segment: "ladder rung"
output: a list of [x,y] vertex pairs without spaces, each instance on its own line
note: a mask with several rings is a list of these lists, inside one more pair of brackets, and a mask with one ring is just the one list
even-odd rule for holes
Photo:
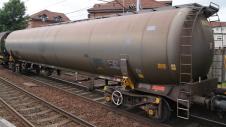
[[190,84],[190,82],[179,82],[183,84],[183,83],[186,84]]
[[184,56],[189,57],[193,56],[190,54],[182,54],[179,56],[183,57]]
[[188,27],[190,28],[184,28],[182,29],[187,29],[191,30],[193,28]]
[[187,85],[191,84],[190,80],[188,81],[182,81],[180,78],[180,84],[187,84]]
[[183,36],[181,37],[187,38],[191,38],[193,36]]
[[190,93],[192,92],[184,91],[180,91],[180,93],[192,94]]
[[182,66],[191,66],[193,64],[179,64]]
[[183,108],[178,107],[179,110],[189,111],[189,109]]
[[195,20],[193,20],[185,20],[185,22],[191,22]]
[[195,16],[197,14],[191,13],[193,14],[188,14],[188,16]]
[[190,73],[180,73],[180,75],[193,75]]
[[188,15],[196,15],[197,11],[194,11],[194,10],[190,12],[189,11]]
[[189,104],[189,100],[180,99],[176,99],[178,100],[178,102],[180,101],[184,102],[188,102]]
[[193,45],[179,45],[182,46],[187,47],[191,47]]
[[189,79],[189,81],[182,81],[182,77],[180,77],[181,81],[180,79],[180,83],[187,83],[187,84],[191,83]]
[[185,117],[177,115],[179,116],[176,117],[181,118],[187,120],[189,120],[189,117]]

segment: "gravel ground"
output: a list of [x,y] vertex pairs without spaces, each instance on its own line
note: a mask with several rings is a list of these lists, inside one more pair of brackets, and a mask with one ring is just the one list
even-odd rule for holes
[[15,117],[14,117],[12,113],[5,109],[2,103],[0,103],[0,118],[7,119],[5,120],[9,121],[17,127],[24,127],[24,125],[18,121],[19,120]]
[[63,79],[67,79],[69,81],[73,82],[80,81],[84,81],[88,80],[88,76],[77,74],[77,75],[76,77],[75,73],[70,72],[66,72],[62,71],[60,76],[55,73],[53,73],[54,78],[55,77],[59,77]]
[[[60,76],[54,73],[53,76],[57,78],[63,79],[71,82],[78,82],[83,84],[84,85],[89,86],[89,85],[91,82],[92,81],[88,79],[88,76],[78,74],[76,78],[75,74],[74,76],[73,73],[63,72],[62,73]],[[104,86],[105,82],[103,79],[98,79],[94,80],[95,87],[96,86]],[[111,81],[109,81],[109,84],[117,84],[117,82]]]
[[94,124],[99,127],[159,127],[163,126],[155,123],[151,124],[153,125],[148,125],[138,121],[132,120],[131,119],[111,111],[104,107],[99,105],[92,102],[88,102],[79,97],[67,94],[62,91],[47,87],[43,86],[40,84],[36,84],[36,86],[27,86],[23,84],[27,82],[32,82],[25,78],[19,74],[16,74],[12,72],[1,67],[0,68],[0,76],[3,77],[7,78],[11,81],[16,83],[15,84],[26,89],[27,90],[44,99],[63,109],[76,115]]

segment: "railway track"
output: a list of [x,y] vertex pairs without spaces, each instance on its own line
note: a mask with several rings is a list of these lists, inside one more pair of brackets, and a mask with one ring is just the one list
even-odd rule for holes
[[[28,78],[36,82],[38,82],[46,85],[63,91],[83,98],[89,101],[92,101],[98,103],[116,111],[125,114],[130,117],[142,120],[146,122],[148,121],[153,122],[153,121],[146,117],[144,113],[144,112],[137,110],[133,110],[125,111],[125,109],[120,109],[113,107],[108,104],[105,103],[104,96],[104,91],[100,89],[96,89],[96,90],[92,92],[88,91],[88,87],[79,83],[75,82],[71,82],[66,80],[55,77],[50,77],[30,76],[26,78]],[[203,127],[217,127],[226,126],[226,123],[212,120],[196,115],[191,115],[191,120],[185,120],[179,119],[174,117],[172,121],[164,125],[167,125],[165,126],[182,127],[180,126],[188,127],[192,126]]]
[[[8,120],[3,122],[11,121],[10,122],[10,123],[18,127],[24,127],[29,126],[26,124],[30,124],[26,122],[28,121],[24,121],[24,119],[20,117],[18,112],[17,112],[9,105],[3,100],[0,97],[0,117],[1,115],[0,119],[4,120],[2,119]],[[5,124],[7,124],[6,122]]]
[[[21,114],[17,111],[5,101],[1,98],[3,97],[0,97],[0,102],[2,106],[2,108],[3,108],[8,111],[10,111],[13,116],[14,117],[16,117],[17,121],[18,119],[17,123],[21,123],[24,125],[22,126],[29,127],[34,127],[34,125],[25,118],[24,118],[22,114]],[[10,115],[6,116],[6,119],[11,119],[8,117],[12,117],[12,116],[8,116]]]
[[39,126],[42,127],[46,126],[50,127],[63,126],[71,127],[75,126],[94,127],[96,127],[94,125],[67,112],[49,103],[42,99],[23,89],[10,82],[6,79],[0,77],[0,88],[1,86],[0,93],[0,101],[9,109],[16,114],[16,115],[21,122],[27,127],[35,127]]
[[92,92],[88,90],[88,87],[79,83],[73,82],[68,81],[54,77],[49,77],[31,76],[27,76],[25,77],[35,82],[40,83],[47,86],[60,90],[72,95],[77,96],[84,99],[88,102],[93,102],[110,110],[117,113],[117,114],[126,116],[132,119],[142,121],[142,123],[146,123],[147,124],[152,125],[153,123],[163,125],[161,126],[169,127],[169,125],[165,124],[161,124],[144,116],[144,112],[140,110],[135,110],[137,111],[131,110],[128,111],[122,108],[123,109],[116,108],[118,107],[112,106],[110,105],[105,102],[104,93],[104,91],[100,89],[97,89],[93,91]]

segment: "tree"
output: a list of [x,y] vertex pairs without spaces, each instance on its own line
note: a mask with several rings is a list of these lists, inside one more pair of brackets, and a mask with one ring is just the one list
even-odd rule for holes
[[5,3],[2,9],[0,9],[0,32],[6,31],[10,31],[23,29],[27,27],[29,17],[25,14],[26,9],[24,4],[25,3],[19,0],[9,0],[9,2]]

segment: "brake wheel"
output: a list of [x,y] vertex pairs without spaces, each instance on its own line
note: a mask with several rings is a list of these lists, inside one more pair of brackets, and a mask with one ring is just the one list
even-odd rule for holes
[[118,106],[122,105],[123,101],[123,97],[122,93],[118,90],[115,90],[112,94],[111,96],[113,104],[117,106]]

